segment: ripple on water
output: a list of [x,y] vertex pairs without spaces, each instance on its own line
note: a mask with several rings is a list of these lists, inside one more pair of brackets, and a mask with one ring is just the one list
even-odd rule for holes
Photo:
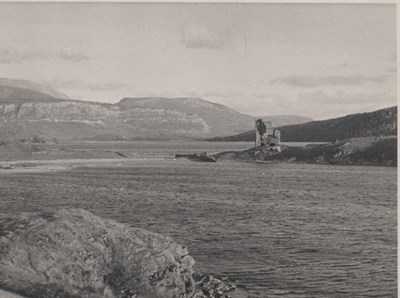
[[154,162],[148,160],[127,166],[113,167],[78,168],[67,172],[37,173],[24,173],[1,176],[0,189],[0,209],[8,212],[37,211],[46,208],[84,208],[101,216],[110,217],[127,224],[170,235],[178,242],[188,246],[197,263],[198,269],[228,276],[249,289],[253,297],[396,297],[396,235],[397,231],[396,214],[396,169],[379,167],[328,166],[284,164],[250,164],[228,163],[206,164],[167,160]]

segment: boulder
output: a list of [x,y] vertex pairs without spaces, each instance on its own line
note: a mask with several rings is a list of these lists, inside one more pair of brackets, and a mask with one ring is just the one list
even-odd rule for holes
[[26,213],[16,216],[0,215],[0,288],[27,297],[94,297],[191,297],[195,291],[195,283],[192,276],[193,258],[189,256],[186,248],[176,243],[169,237],[137,228],[128,227],[111,220],[106,220],[80,209],[52,212]]
[[237,286],[232,283],[226,278],[223,277],[221,278],[216,277],[212,274],[205,274],[197,272],[193,274],[193,276],[196,286],[196,291],[192,298],[248,298],[249,294],[247,290],[243,287]]

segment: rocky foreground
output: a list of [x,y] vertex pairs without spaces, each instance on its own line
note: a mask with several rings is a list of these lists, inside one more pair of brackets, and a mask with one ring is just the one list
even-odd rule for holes
[[387,136],[385,137],[373,137],[353,138],[341,140],[325,144],[313,144],[302,147],[281,146],[282,152],[272,151],[267,147],[252,148],[248,150],[240,151],[221,152],[212,156],[215,160],[260,161],[278,161],[304,163],[327,164],[354,165],[368,165],[391,166],[397,166],[397,136]]
[[193,272],[194,261],[185,247],[178,244],[169,237],[137,228],[128,227],[111,220],[105,220],[84,210],[63,210],[58,212],[26,213],[16,216],[0,215],[0,293],[13,293],[28,297],[121,297],[148,297],[171,297],[193,298],[216,297],[247,297],[244,290],[239,290],[227,280],[222,280],[212,276]]

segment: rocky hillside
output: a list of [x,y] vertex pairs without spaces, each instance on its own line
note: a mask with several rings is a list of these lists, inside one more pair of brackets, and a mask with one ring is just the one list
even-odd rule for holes
[[173,111],[187,115],[195,115],[202,119],[206,126],[204,127],[214,134],[217,130],[225,134],[231,131],[244,131],[253,126],[253,118],[247,115],[242,114],[232,109],[222,105],[210,102],[200,98],[168,98],[153,97],[149,98],[125,98],[118,103],[118,106],[129,108],[162,109],[160,110]]
[[281,146],[282,152],[277,152],[269,151],[267,147],[252,148],[248,150],[235,152],[223,152],[212,156],[217,160],[259,161],[278,161],[306,163],[327,164],[358,165],[369,165],[392,166],[397,166],[397,136],[389,136],[387,137],[366,137],[346,139],[326,144],[314,144],[301,147]]
[[237,112],[227,107],[209,102],[198,98],[163,98],[125,99],[116,104],[105,104],[101,103],[66,99],[64,95],[43,85],[20,81],[0,79],[0,130],[11,131],[17,140],[29,140],[34,138],[46,141],[100,140],[165,139],[190,138],[203,138],[246,131],[252,127],[253,121],[251,117]]
[[27,213],[16,216],[0,214],[0,289],[28,297],[54,297],[65,298],[69,297],[94,298],[126,298],[130,297],[153,298],[190,298],[222,297],[226,292],[232,293],[232,297],[247,297],[233,295],[238,290],[229,282],[193,272],[194,259],[188,254],[187,248],[176,243],[169,237],[141,229],[128,227],[111,220],[103,219],[79,208],[78,210],[63,210],[56,212]]
[[0,105],[0,125],[6,128],[19,127],[21,136],[36,136],[47,141],[55,139],[60,141],[67,140],[97,139],[101,140],[109,138],[114,139],[155,138],[196,137],[212,134],[212,129],[198,115],[189,115],[177,112],[158,109],[145,109],[141,108],[125,109],[118,106],[87,102],[69,100],[56,102],[29,102],[21,104],[11,103]]
[[[254,117],[242,114],[232,109],[220,104],[210,102],[200,98],[174,98],[152,97],[146,98],[126,98],[120,101],[117,105],[129,108],[141,108],[160,109],[172,111],[176,111],[190,115],[198,115],[211,127],[218,127],[225,134],[229,134],[230,131],[244,131],[245,129],[254,127],[254,120],[258,117]],[[271,121],[273,125],[278,126],[303,123],[311,121],[313,120],[310,118],[294,115],[277,115],[261,117],[266,120]],[[221,126],[222,120],[224,124]]]
[[[363,113],[348,115],[343,117],[319,121],[314,121],[301,124],[285,126],[279,127],[282,137],[282,142],[329,142],[348,138],[374,136],[378,136],[397,135],[397,107],[391,107],[368,113]],[[209,139],[211,141],[246,141],[253,142],[255,138],[255,132],[252,130],[247,132],[227,137]]]

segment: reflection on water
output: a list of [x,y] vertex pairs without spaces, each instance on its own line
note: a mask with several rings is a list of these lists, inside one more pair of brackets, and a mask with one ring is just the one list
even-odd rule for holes
[[189,247],[191,254],[196,260],[198,269],[228,276],[249,288],[254,297],[395,297],[396,291],[396,169],[379,167],[332,166],[284,164],[260,164],[227,162],[211,163],[194,163],[184,160],[140,160],[128,166],[84,167],[65,172],[47,173],[25,173],[0,175],[0,210],[14,213],[52,208],[84,208],[100,216],[109,217],[136,227],[140,227],[172,236],[176,241]]

